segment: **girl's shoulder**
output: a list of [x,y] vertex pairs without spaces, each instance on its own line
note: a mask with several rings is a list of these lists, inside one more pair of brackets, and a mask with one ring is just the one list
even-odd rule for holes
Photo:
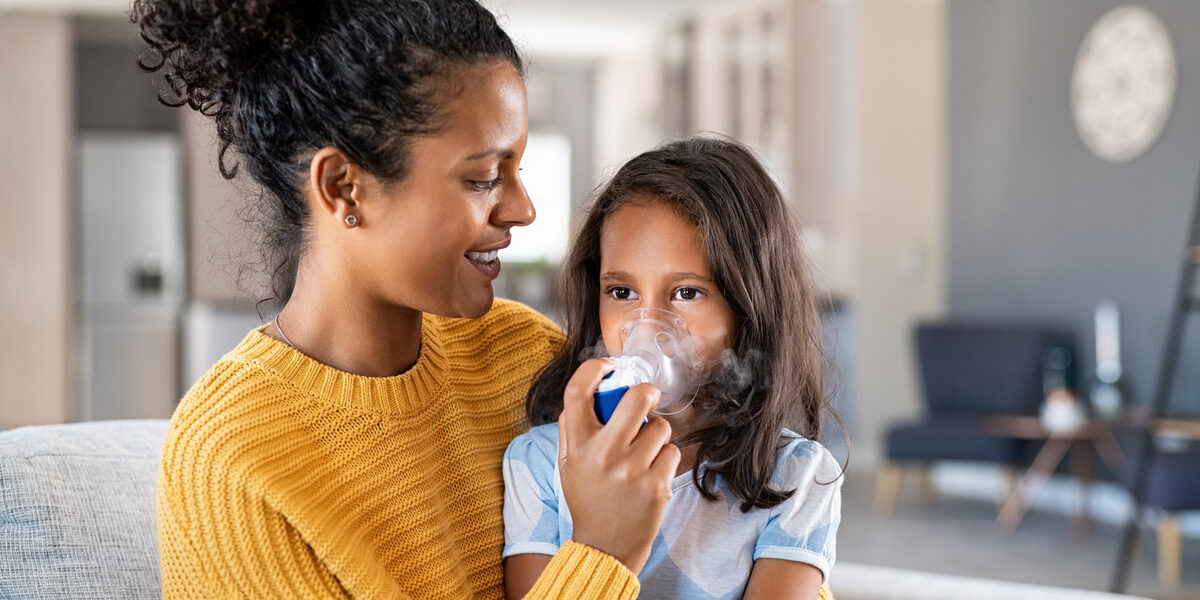
[[510,448],[517,446],[532,447],[540,449],[551,449],[555,455],[557,454],[558,438],[558,425],[556,421],[533,427],[528,431],[517,436],[510,444]]
[[534,427],[513,439],[506,450],[503,461],[505,468],[511,470],[517,465],[523,465],[530,474],[544,478],[551,477],[557,465],[558,439],[558,423],[549,423]]
[[840,482],[842,478],[843,468],[829,450],[820,442],[802,436],[795,432],[786,429],[781,433],[772,484],[779,489],[792,489],[798,486],[805,486],[815,482]]

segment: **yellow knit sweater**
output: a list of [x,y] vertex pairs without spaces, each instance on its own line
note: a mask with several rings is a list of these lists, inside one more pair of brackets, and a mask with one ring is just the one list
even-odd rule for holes
[[[158,522],[164,597],[169,598],[358,598],[503,599],[501,458],[508,442],[524,428],[523,397],[533,377],[562,341],[562,332],[547,319],[516,303],[499,300],[485,317],[473,320],[424,317],[420,358],[406,374],[384,378],[357,377],[319,363],[255,330],[189,390],[174,415],[164,449],[158,489]],[[529,598],[635,598],[640,590],[635,576],[610,555],[570,542],[554,557]]]

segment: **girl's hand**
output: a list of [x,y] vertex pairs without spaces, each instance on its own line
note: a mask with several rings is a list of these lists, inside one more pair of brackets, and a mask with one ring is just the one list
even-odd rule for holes
[[680,460],[680,450],[671,443],[671,428],[665,419],[652,415],[644,426],[642,421],[659,402],[659,390],[650,384],[635,385],[625,393],[609,422],[602,427],[593,411],[593,395],[604,376],[612,370],[612,359],[592,359],[582,364],[569,381],[564,392],[564,406],[559,421],[559,443],[558,462],[563,490],[573,521],[573,540],[612,555],[634,573],[639,573],[648,558],[660,524],[665,505],[671,496],[671,484]]

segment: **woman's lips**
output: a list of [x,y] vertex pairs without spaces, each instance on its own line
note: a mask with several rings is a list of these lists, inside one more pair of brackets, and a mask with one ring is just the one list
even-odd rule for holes
[[490,280],[495,279],[499,274],[502,265],[498,259],[498,251],[494,250],[487,252],[465,252],[464,257],[479,271]]
[[492,250],[494,251],[482,252],[466,252],[465,255],[468,259],[478,262],[485,263],[491,262],[497,259],[498,254],[498,250]]

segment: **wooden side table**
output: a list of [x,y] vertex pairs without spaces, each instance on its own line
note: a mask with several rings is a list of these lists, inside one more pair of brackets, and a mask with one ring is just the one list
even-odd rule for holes
[[1071,457],[1069,470],[1079,489],[1079,506],[1072,522],[1076,537],[1086,537],[1090,531],[1089,503],[1088,494],[1092,478],[1092,449],[1096,450],[1106,465],[1116,471],[1124,461],[1124,454],[1110,426],[1097,420],[1086,421],[1077,429],[1064,432],[1052,432],[1046,429],[1037,416],[994,416],[981,419],[980,426],[987,433],[1003,437],[1031,440],[1043,440],[1044,444],[1003,505],[995,523],[996,529],[1008,535],[1013,534],[1027,513],[1032,502],[1049,477],[1069,453]]

